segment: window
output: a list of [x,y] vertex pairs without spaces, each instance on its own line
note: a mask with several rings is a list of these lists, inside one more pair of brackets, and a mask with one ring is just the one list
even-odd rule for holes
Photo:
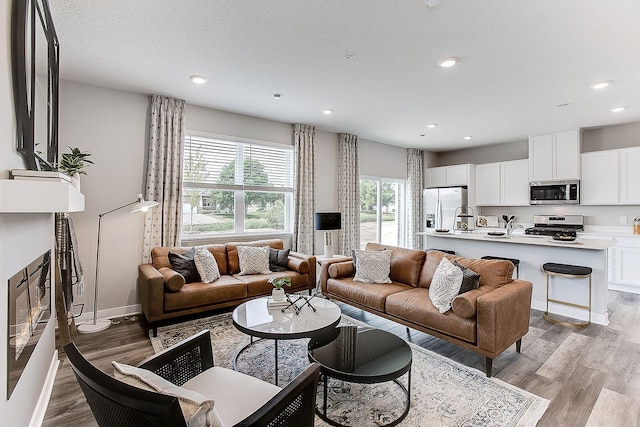
[[183,206],[182,237],[202,237],[219,235],[282,232],[289,232],[291,228],[293,197],[293,148],[264,144],[187,135],[185,143],[183,174]]
[[404,181],[390,178],[360,177],[360,233],[361,249],[365,247],[367,242],[373,242],[395,246],[402,246],[404,242],[404,202],[405,188]]

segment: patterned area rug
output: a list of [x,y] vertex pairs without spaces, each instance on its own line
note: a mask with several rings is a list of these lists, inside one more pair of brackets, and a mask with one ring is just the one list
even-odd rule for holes
[[[547,408],[549,401],[494,378],[487,378],[483,372],[465,366],[410,343],[413,354],[411,398],[411,409],[400,425],[405,426],[487,426],[511,427],[535,425]],[[329,383],[328,413],[331,418],[345,425],[358,426],[383,426],[398,418],[405,408],[405,396],[394,382],[370,385],[347,383],[331,379]],[[158,328],[157,338],[150,337],[154,350],[158,352],[204,329],[210,329],[215,365],[232,368],[232,360],[237,350],[249,342],[249,337],[232,326],[231,312],[210,317]],[[237,363],[238,370],[272,383],[274,379],[274,343],[270,340],[262,340],[252,346],[241,355]],[[279,341],[279,385],[284,386],[309,364],[306,354],[307,340]],[[343,315],[341,325],[365,325],[360,322]],[[316,416],[316,426],[328,425]],[[406,374],[399,380],[406,385]],[[319,386],[318,404],[322,403]]]

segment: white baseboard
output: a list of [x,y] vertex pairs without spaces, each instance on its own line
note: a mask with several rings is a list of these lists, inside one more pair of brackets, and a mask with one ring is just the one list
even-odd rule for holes
[[44,384],[35,409],[29,424],[29,427],[39,427],[42,425],[50,399],[56,376],[58,367],[59,366],[58,351],[55,349],[51,363]]
[[619,291],[637,294],[640,294],[640,287],[633,285],[631,285],[615,283],[610,282],[608,288],[611,290]]
[[[110,309],[102,310],[98,310],[98,319],[111,319],[117,317],[128,316],[142,313],[140,304],[118,307]],[[93,320],[93,310],[88,312],[84,312],[81,316],[75,318],[76,325],[84,322]]]
[[[550,303],[550,313],[582,320],[588,320],[587,312],[582,309]],[[592,312],[590,321],[595,324],[604,325],[609,325],[608,313],[603,315]],[[544,312],[546,309],[546,302],[538,301],[533,300],[530,308]]]

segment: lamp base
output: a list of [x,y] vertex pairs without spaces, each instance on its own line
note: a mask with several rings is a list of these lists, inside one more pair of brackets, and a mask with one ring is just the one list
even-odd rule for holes
[[78,332],[82,334],[86,334],[99,332],[108,329],[111,325],[111,320],[97,320],[95,324],[93,324],[93,321],[88,321],[81,324],[77,327]]

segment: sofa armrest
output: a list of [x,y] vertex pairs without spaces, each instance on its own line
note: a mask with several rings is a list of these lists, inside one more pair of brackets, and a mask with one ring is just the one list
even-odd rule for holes
[[351,261],[342,261],[344,262],[332,263],[328,269],[329,277],[339,279],[339,278],[350,277],[354,276],[355,272],[354,263]]
[[529,328],[532,291],[532,283],[524,280],[515,280],[478,297],[477,302],[477,344],[479,348],[493,354],[494,358],[527,333]]
[[322,262],[322,267],[321,271],[320,276],[321,289],[322,293],[327,293],[327,281],[329,277],[329,273],[328,272],[329,268],[332,264],[345,262],[349,261],[352,262],[354,258],[348,257],[342,257],[334,259],[329,259]]
[[180,386],[197,375],[214,366],[211,339],[209,330],[204,330],[172,346],[157,354],[146,359],[137,366],[153,372],[174,384]]
[[[290,251],[289,258],[288,269],[294,258],[295,259],[306,260],[308,264],[309,268],[307,272],[309,281],[308,285],[309,289],[315,288],[316,282],[316,258],[314,255],[310,255],[298,252]],[[297,272],[298,270],[293,269]]]
[[165,278],[153,265],[149,264],[139,264],[138,288],[142,310],[148,322],[153,322],[157,316],[161,316],[163,313],[164,292],[165,288],[164,282]]

